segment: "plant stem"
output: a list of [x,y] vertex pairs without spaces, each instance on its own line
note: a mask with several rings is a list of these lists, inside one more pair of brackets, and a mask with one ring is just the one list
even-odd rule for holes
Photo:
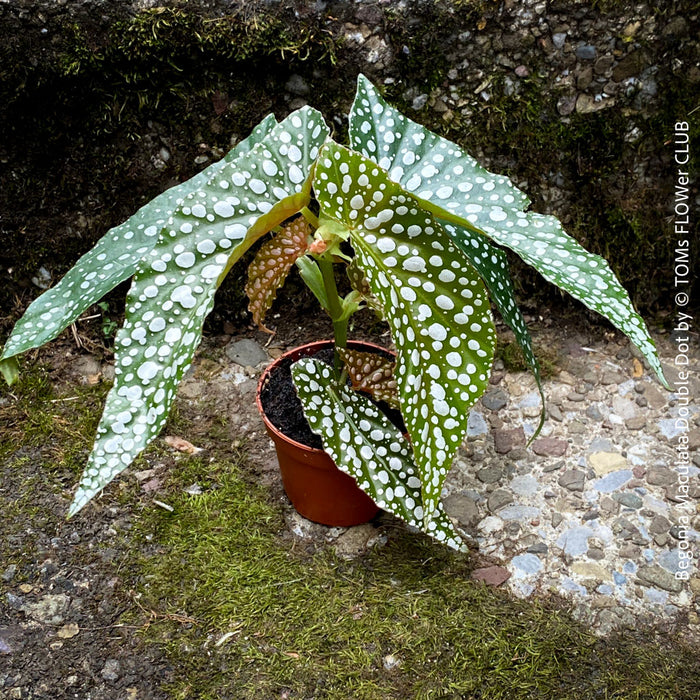
[[321,271],[328,302],[328,312],[333,323],[334,332],[335,348],[334,366],[337,372],[340,372],[342,364],[337,349],[346,347],[347,343],[347,336],[348,318],[343,318],[343,306],[336,286],[333,265],[330,261],[321,258],[317,261]]
[[308,207],[304,207],[300,212],[309,224],[315,228],[315,229],[319,227],[319,221],[318,217],[311,212]]

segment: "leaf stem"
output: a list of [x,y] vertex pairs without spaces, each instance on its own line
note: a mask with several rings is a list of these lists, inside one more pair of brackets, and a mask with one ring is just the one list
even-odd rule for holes
[[327,310],[331,318],[334,330],[335,348],[334,366],[338,374],[343,366],[338,353],[338,348],[345,348],[347,344],[347,331],[349,318],[345,317],[342,303],[336,285],[333,264],[328,260],[319,257],[317,261],[321,271],[328,304]]

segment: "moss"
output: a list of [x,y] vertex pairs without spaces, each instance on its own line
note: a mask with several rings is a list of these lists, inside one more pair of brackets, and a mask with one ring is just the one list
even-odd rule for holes
[[154,612],[144,638],[161,646],[177,674],[166,690],[172,698],[196,697],[202,699],[280,697],[367,698],[482,698],[497,699],[607,697],[680,700],[691,696],[699,681],[697,661],[691,651],[678,646],[671,650],[630,637],[606,641],[596,640],[553,602],[537,603],[513,600],[504,593],[470,582],[470,558],[455,554],[397,526],[385,547],[354,561],[341,560],[327,547],[310,555],[295,549],[294,541],[283,535],[282,513],[262,488],[246,482],[245,472],[237,463],[217,461],[197,467],[208,470],[215,482],[200,496],[182,495],[182,486],[203,477],[190,462],[177,468],[167,497],[175,512],[147,514],[138,525],[139,536],[158,545],[158,556],[140,556],[134,564],[141,575],[141,605]]

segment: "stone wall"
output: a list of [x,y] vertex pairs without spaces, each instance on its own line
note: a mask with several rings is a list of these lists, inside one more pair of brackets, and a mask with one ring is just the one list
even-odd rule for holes
[[[0,0],[0,323],[9,324],[49,279],[56,279],[112,225],[118,223],[149,198],[218,158],[269,110],[281,117],[306,102],[320,109],[342,139],[357,72],[363,72],[382,87],[388,99],[412,117],[465,146],[489,169],[508,174],[529,193],[537,210],[562,217],[568,231],[589,248],[608,257],[644,313],[662,316],[672,307],[674,237],[670,226],[675,168],[670,141],[675,120],[691,121],[695,154],[700,114],[696,110],[700,81],[697,3],[687,0],[660,3],[605,0],[458,0],[439,2],[259,2],[188,1]],[[533,275],[516,265],[517,282],[526,303],[543,288]],[[227,285],[223,315],[240,313],[240,282],[234,277]]]

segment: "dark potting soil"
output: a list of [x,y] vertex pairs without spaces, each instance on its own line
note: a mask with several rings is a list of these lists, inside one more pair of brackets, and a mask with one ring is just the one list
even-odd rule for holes
[[[261,389],[261,401],[264,412],[273,425],[285,435],[298,442],[313,448],[322,449],[323,445],[320,437],[312,431],[304,415],[301,403],[296,393],[291,376],[291,366],[296,361],[285,357],[278,365],[275,371],[271,373],[266,383]],[[402,416],[399,411],[393,409],[384,402],[372,401],[389,419],[396,427],[405,432]],[[332,348],[324,348],[312,357],[332,366],[334,353]],[[388,352],[380,353],[391,359],[392,354]]]

